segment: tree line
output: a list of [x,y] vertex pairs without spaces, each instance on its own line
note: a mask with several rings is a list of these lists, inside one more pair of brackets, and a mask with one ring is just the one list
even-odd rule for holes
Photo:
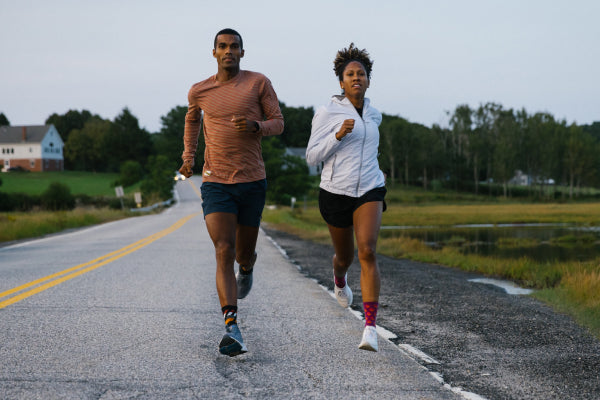
[[425,189],[435,184],[458,190],[465,190],[480,193],[483,185],[489,192],[507,197],[517,190],[511,183],[517,170],[528,177],[528,185],[521,194],[540,198],[557,195],[558,191],[548,190],[549,187],[566,186],[569,198],[579,195],[583,187],[598,187],[600,176],[600,122],[587,125],[568,124],[563,120],[557,120],[550,113],[540,112],[530,114],[524,109],[519,110],[507,109],[496,103],[485,103],[474,109],[465,104],[457,106],[449,116],[449,126],[444,128],[434,124],[431,128],[410,122],[401,117],[385,115],[381,126],[380,165],[390,175],[390,181],[405,184],[422,185]]
[[[537,197],[552,196],[554,192],[548,188],[560,185],[568,188],[567,195],[571,198],[579,195],[583,187],[598,187],[600,179],[600,122],[584,125],[569,124],[545,112],[528,113],[525,109],[518,110],[508,109],[497,103],[485,103],[473,108],[466,104],[459,105],[448,114],[449,122],[447,128],[435,124],[431,127],[411,122],[400,116],[384,114],[380,130],[380,165],[386,174],[390,185],[419,185],[426,189],[447,188],[462,191],[507,196],[525,195]],[[137,119],[127,107],[112,121],[86,111],[69,110],[65,115],[53,114],[44,122],[55,125],[65,143],[65,168],[69,170],[120,172],[125,185],[146,179],[146,190],[152,190],[161,180],[166,182],[180,165],[183,148],[182,140],[187,106],[176,106],[162,117],[160,132],[151,133],[140,127]],[[289,107],[280,102],[285,124],[283,135],[264,138],[262,145],[269,184],[268,199],[286,204],[291,196],[303,196],[318,181],[310,177],[304,161],[285,152],[288,147],[305,147],[309,139],[314,108],[310,107]],[[511,182],[517,169],[527,176],[529,185],[519,191]],[[196,159],[195,172],[200,174],[204,155],[204,141],[201,133]],[[0,124],[9,124],[8,119],[0,112]],[[160,196],[170,196],[170,189]]]
[[[66,170],[119,173],[119,180],[114,183],[126,187],[141,181],[142,198],[158,197],[163,200],[171,198],[174,172],[181,164],[186,106],[176,106],[161,118],[161,127],[159,132],[151,133],[140,127],[138,119],[126,107],[113,120],[105,119],[87,110],[70,110],[63,114],[54,113],[47,118],[44,124],[54,124],[64,143],[64,164]],[[284,135],[265,138],[262,143],[265,165],[269,179],[267,197],[271,201],[289,205],[290,198],[305,195],[313,183],[309,175],[307,166],[301,158],[286,154],[286,147],[304,147],[308,139],[313,112],[312,108],[290,108],[281,103],[285,121]],[[200,174],[204,159],[204,139],[201,131],[196,158],[195,173]],[[8,118],[0,112],[0,125],[10,125]]]

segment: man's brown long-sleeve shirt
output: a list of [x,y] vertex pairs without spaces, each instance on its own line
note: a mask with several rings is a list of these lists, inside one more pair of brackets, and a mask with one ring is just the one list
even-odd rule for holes
[[[188,94],[188,111],[185,118],[184,151],[182,157],[184,161],[194,160],[201,124],[204,123],[204,136],[206,147],[204,156],[203,181],[223,183],[239,183],[256,181],[266,178],[264,163],[262,158],[261,137],[282,134],[284,124],[277,96],[268,78],[262,74],[250,71],[241,70],[234,78],[224,82],[216,81],[216,75],[193,85]],[[241,132],[236,131],[232,119],[235,115],[259,122],[259,129],[257,133]]]

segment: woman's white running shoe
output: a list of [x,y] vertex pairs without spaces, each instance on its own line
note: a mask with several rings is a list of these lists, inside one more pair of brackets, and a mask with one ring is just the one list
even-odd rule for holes
[[378,350],[378,337],[375,326],[365,326],[363,333],[362,340],[358,347],[360,349],[372,351],[377,352]]
[[[346,284],[343,288],[339,288],[334,282],[334,293],[337,300],[340,305],[345,308],[349,307],[352,303],[353,299],[353,295],[351,290],[349,287],[347,280],[347,273],[345,277]],[[335,282],[335,275],[334,280]]]

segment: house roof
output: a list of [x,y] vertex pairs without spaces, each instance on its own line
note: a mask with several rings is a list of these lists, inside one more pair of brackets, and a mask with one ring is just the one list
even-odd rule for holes
[[306,156],[306,147],[287,147],[286,150],[286,154],[300,157],[304,159]]
[[[51,125],[34,125],[30,126],[0,126],[0,143],[3,144],[28,143],[41,143],[43,139],[48,132]],[[26,140],[23,142],[23,130],[25,127]]]

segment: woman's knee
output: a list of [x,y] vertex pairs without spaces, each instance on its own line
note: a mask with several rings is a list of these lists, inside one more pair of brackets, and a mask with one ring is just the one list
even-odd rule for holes
[[354,258],[354,254],[352,253],[347,253],[349,254],[341,255],[335,254],[333,257],[333,262],[334,266],[337,266],[343,268],[348,268],[352,263]]
[[358,248],[358,256],[361,263],[363,262],[370,263],[374,263],[376,260],[376,248],[374,245],[368,244],[364,244],[366,245],[359,245]]

